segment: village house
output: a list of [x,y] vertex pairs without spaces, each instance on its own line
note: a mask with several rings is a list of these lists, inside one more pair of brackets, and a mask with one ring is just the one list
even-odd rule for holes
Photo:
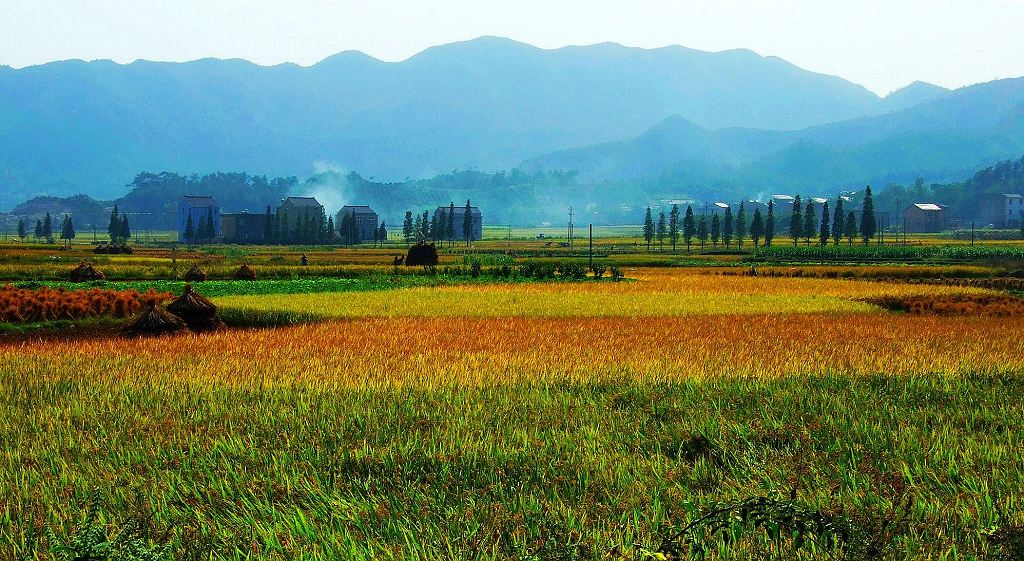
[[979,202],[978,215],[979,225],[983,227],[1004,228],[1019,228],[1024,217],[1024,197],[1020,194],[997,194],[982,195]]
[[276,220],[277,228],[282,230],[286,228],[288,232],[279,232],[278,235],[282,237],[282,241],[295,240],[305,237],[305,233],[298,231],[302,224],[316,224],[324,215],[324,207],[313,197],[286,197],[277,209]]
[[377,241],[377,234],[379,226],[379,216],[371,207],[364,205],[344,205],[337,215],[335,223],[340,237],[347,243],[360,243]]
[[[178,202],[176,222],[177,237],[178,243],[191,243],[195,241],[220,240],[222,229],[220,208],[212,196],[186,195]],[[212,220],[212,236],[200,230],[201,225],[207,228]],[[187,239],[186,233],[190,217],[192,228],[192,239]]]
[[948,214],[947,207],[933,203],[916,203],[907,208],[904,212],[904,227],[906,232],[923,233],[934,233],[941,232],[946,229],[948,220]]

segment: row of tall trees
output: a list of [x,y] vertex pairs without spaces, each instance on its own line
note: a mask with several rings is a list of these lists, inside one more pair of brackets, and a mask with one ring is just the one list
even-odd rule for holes
[[[53,222],[50,213],[47,212],[44,218],[37,220],[33,234],[36,239],[45,239],[49,243],[53,243]],[[73,221],[69,214],[65,214],[62,223],[60,235],[60,239],[68,243],[76,237],[76,233]],[[20,240],[24,242],[28,235],[27,225],[23,219],[17,223],[17,234]]]
[[789,235],[795,247],[802,238],[808,246],[813,239],[821,246],[825,246],[831,240],[834,245],[839,245],[845,237],[850,246],[858,236],[864,244],[869,243],[877,233],[877,225],[871,188],[867,187],[859,219],[853,210],[845,211],[843,197],[837,197],[834,208],[830,213],[828,200],[824,202],[819,216],[813,200],[809,200],[804,206],[799,195],[795,197],[789,228]]
[[403,223],[403,238],[406,243],[431,241],[438,242],[443,246],[446,241],[450,247],[455,245],[456,241],[464,241],[467,246],[474,240],[472,208],[470,200],[467,199],[461,225],[463,234],[460,240],[456,240],[455,219],[455,205],[452,201],[447,209],[442,208],[436,209],[432,217],[428,211],[423,211],[422,215],[406,211]]
[[[796,246],[802,238],[808,246],[814,239],[821,247],[831,241],[838,246],[845,238],[851,246],[857,236],[866,244],[878,233],[871,188],[867,187],[859,221],[854,211],[845,211],[842,197],[837,197],[834,208],[830,213],[828,201],[823,202],[819,221],[818,212],[812,199],[803,205],[800,195],[796,196],[790,217],[789,234]],[[741,251],[748,236],[756,249],[761,246],[771,247],[776,231],[775,204],[770,200],[765,217],[756,207],[748,226],[746,203],[741,203],[735,216],[731,207],[726,207],[721,216],[716,212],[712,214],[709,221],[707,214],[695,218],[692,207],[688,205],[682,223],[682,241],[689,252],[695,238],[702,252],[709,241],[714,249],[718,248],[720,242],[727,250],[734,246]],[[644,239],[649,252],[655,240],[661,250],[667,237],[674,253],[680,238],[679,227],[679,206],[673,203],[667,220],[663,209],[655,222],[650,206],[646,210],[643,229]]]
[[217,236],[217,230],[212,209],[208,208],[207,215],[200,217],[198,227],[193,223],[193,219],[191,214],[187,217],[184,234],[185,239],[192,245],[196,245],[204,243],[212,243]]

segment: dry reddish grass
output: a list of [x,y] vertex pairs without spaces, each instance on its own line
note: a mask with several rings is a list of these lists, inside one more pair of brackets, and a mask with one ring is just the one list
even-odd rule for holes
[[8,284],[0,288],[0,321],[14,323],[22,323],[61,320],[70,320],[101,316],[126,317],[137,313],[151,302],[160,303],[174,297],[169,293],[162,293],[150,290],[142,294],[134,290],[120,291],[98,289],[76,290],[53,289],[45,287],[37,289],[20,289]]
[[885,296],[864,298],[863,301],[889,310],[921,315],[993,316],[1000,317],[1024,315],[1024,299],[1004,294],[954,294],[950,295],[927,295]]

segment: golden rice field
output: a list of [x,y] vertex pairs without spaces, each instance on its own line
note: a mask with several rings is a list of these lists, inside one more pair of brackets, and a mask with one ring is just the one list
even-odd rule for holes
[[[316,323],[154,339],[85,338],[0,341],[0,548],[0,559],[55,559],[51,541],[72,533],[94,488],[104,500],[102,524],[113,530],[133,526],[142,542],[167,545],[173,559],[1012,559],[1024,530],[1024,340],[1024,317],[952,317],[893,314],[860,301],[869,298],[987,294],[982,289],[825,279],[724,276],[672,269],[636,269],[626,282],[482,284],[358,292],[219,297],[215,301],[224,309],[295,312],[322,318]],[[716,505],[758,496],[787,501],[828,520],[843,520],[857,530],[843,542],[798,543],[793,534],[735,533],[700,557],[694,542],[666,540]]]

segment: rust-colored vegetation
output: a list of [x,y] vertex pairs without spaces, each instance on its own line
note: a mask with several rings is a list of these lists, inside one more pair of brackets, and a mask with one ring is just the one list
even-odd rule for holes
[[99,289],[75,290],[54,289],[45,287],[34,289],[17,288],[11,285],[0,286],[0,321],[12,323],[28,323],[61,320],[73,320],[104,316],[121,318],[134,315],[151,303],[160,303],[173,297],[171,293],[163,293],[152,290],[142,293],[134,290],[120,291]]
[[985,294],[966,293],[962,294],[928,295],[892,295],[864,298],[862,301],[879,306],[888,310],[918,315],[952,315],[975,316],[993,316],[1000,317],[1024,315],[1024,299],[1005,294]]

